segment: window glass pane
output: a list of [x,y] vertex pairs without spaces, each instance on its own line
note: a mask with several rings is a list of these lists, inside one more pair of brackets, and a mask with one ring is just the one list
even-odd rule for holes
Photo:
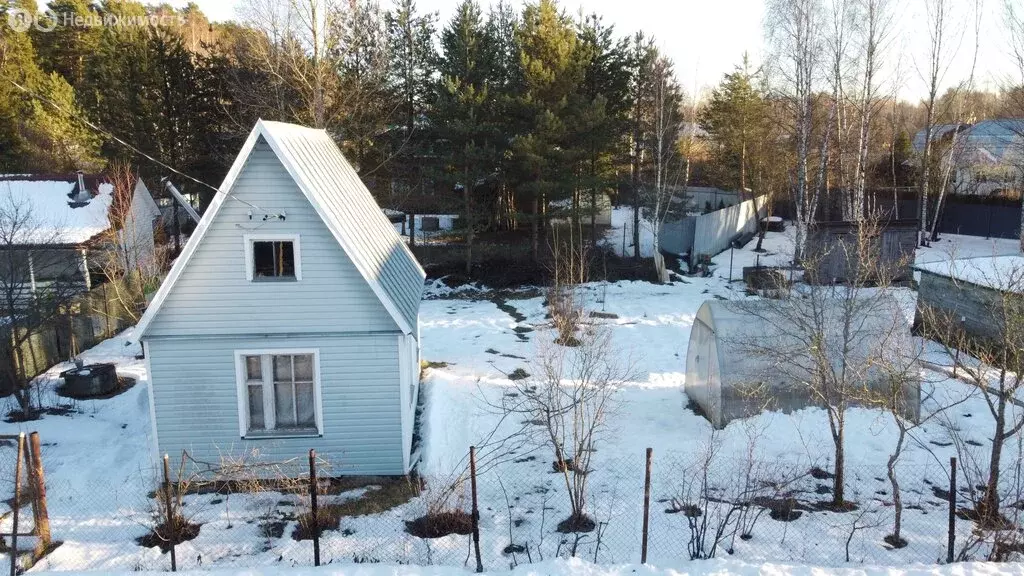
[[312,354],[294,356],[294,377],[296,381],[313,381],[313,356]]
[[275,268],[278,276],[287,277],[295,277],[295,272],[294,249],[293,242],[277,242],[275,248],[276,265]]
[[294,247],[292,241],[256,241],[252,243],[253,257],[253,269],[254,277],[260,278],[289,277],[295,277]]
[[262,375],[261,356],[246,356],[245,360],[246,362],[247,380],[262,380]]
[[296,404],[298,420],[298,426],[306,428],[315,428],[316,424],[315,417],[315,400],[313,384],[311,381],[307,383],[297,383],[295,387],[296,391]]
[[289,381],[288,383],[275,383],[275,404],[276,426],[279,428],[295,427],[296,421],[294,411],[294,401],[292,385]]
[[249,417],[249,430],[265,430],[265,422],[263,408],[263,390],[262,385],[248,385]]
[[277,382],[291,382],[292,378],[292,357],[287,355],[278,355],[273,357],[274,375],[274,380]]

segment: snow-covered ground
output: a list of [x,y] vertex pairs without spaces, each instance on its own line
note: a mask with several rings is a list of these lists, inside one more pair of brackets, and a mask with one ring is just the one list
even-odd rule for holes
[[[496,295],[476,287],[448,288],[433,282],[421,309],[423,357],[434,364],[424,372],[420,468],[429,487],[424,495],[382,514],[342,519],[340,529],[323,535],[323,561],[464,565],[471,546],[466,535],[425,540],[406,534],[404,522],[422,515],[450,479],[464,469],[469,445],[480,445],[481,550],[487,569],[544,561],[515,573],[586,574],[665,573],[637,567],[600,568],[580,563],[551,563],[574,547],[578,556],[607,565],[639,561],[645,449],[653,448],[650,561],[687,572],[689,530],[685,514],[669,513],[699,455],[711,444],[718,448],[709,481],[725,493],[734,488],[739,471],[752,461],[766,478],[800,478],[786,487],[804,501],[825,499],[829,481],[805,475],[812,466],[831,469],[832,446],[824,411],[809,408],[792,414],[769,413],[713,431],[708,422],[689,409],[683,389],[688,338],[696,310],[706,298],[745,298],[741,283],[728,281],[730,257],[735,281],[744,265],[785,263],[793,243],[788,233],[767,235],[764,254],[753,253],[753,245],[717,256],[709,278],[679,278],[667,286],[641,282],[593,283],[584,286],[587,304],[611,330],[616,351],[633,366],[629,381],[617,392],[614,411],[593,455],[588,507],[600,528],[578,539],[555,532],[555,525],[569,514],[560,475],[552,473],[551,454],[514,433],[536,426],[517,417],[503,417],[494,407],[515,390],[508,375],[518,368],[533,373],[538,343],[550,338],[543,298],[529,292]],[[812,568],[759,567],[761,562],[788,562],[845,566],[848,536],[850,561],[859,565],[902,565],[944,558],[946,503],[937,490],[948,484],[949,427],[957,428],[983,461],[992,421],[984,404],[967,386],[927,371],[925,414],[955,399],[963,403],[915,431],[898,468],[906,509],[904,533],[910,545],[893,551],[881,540],[891,529],[891,494],[884,467],[897,435],[891,417],[877,410],[851,409],[848,422],[848,498],[860,504],[859,513],[807,511],[790,523],[759,516],[749,539],[728,539],[717,554],[740,560],[707,564],[711,573],[812,573]],[[86,361],[116,361],[120,373],[138,378],[136,387],[112,399],[70,403],[73,412],[27,423],[0,423],[0,434],[38,430],[43,440],[53,533],[62,543],[35,570],[163,570],[168,556],[133,541],[148,531],[154,475],[150,469],[148,381],[129,331],[83,354]],[[178,565],[186,569],[268,565],[305,566],[312,564],[312,545],[290,538],[301,503],[293,496],[267,493],[187,496],[188,517],[203,525],[197,538],[178,547]],[[939,259],[944,244],[957,247],[958,256],[1014,252],[1017,243],[946,236],[940,245],[919,251],[918,260]],[[463,484],[447,504],[468,507],[469,487]],[[387,568],[388,574],[448,574],[444,570]],[[617,211],[609,237],[625,234],[623,211]],[[956,521],[960,542],[972,531],[970,521]],[[69,403],[56,398],[45,384],[44,402]],[[1007,447],[1008,466],[1017,460],[1016,444]],[[0,520],[1,530],[10,529],[9,518]],[[376,575],[373,567],[359,574]]]
[[[483,573],[493,576],[673,576],[752,576],[756,575],[795,576],[826,574],[837,576],[1015,576],[1024,574],[1024,565],[1012,563],[1001,564],[973,563],[958,564],[954,566],[914,566],[906,568],[865,567],[841,568],[777,564],[755,565],[733,560],[715,560],[697,561],[662,567],[636,564],[610,565],[597,565],[575,557],[522,566],[510,570],[488,570]],[[464,569],[432,566],[386,565],[343,565],[314,568],[290,567],[286,573],[292,576],[460,576],[471,573]],[[279,576],[285,572],[278,567],[266,567],[257,569],[235,570],[187,571],[178,573],[188,576],[200,574],[212,576]],[[124,572],[124,576],[156,573]],[[111,572],[111,576],[123,573]]]

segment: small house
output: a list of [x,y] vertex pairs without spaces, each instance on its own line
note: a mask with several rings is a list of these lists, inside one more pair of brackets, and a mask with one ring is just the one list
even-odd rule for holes
[[398,475],[408,472],[419,377],[419,305],[426,275],[328,133],[285,123],[259,121],[252,130],[209,207],[138,326],[135,337],[142,341],[147,367],[155,454],[189,454],[193,460],[215,465],[230,459],[265,464],[292,461],[314,448],[335,475]]
[[21,297],[26,298],[59,285],[62,294],[89,290],[104,273],[105,258],[115,251],[125,267],[150,266],[156,262],[154,226],[160,212],[144,182],[138,178],[129,198],[116,200],[114,186],[105,175],[89,175],[80,173],[67,175],[0,175],[0,259],[15,266],[2,266],[6,270],[15,270],[13,278],[3,277],[4,286],[21,285]]
[[1024,255],[1007,255],[945,260],[917,265],[915,269],[920,273],[915,327],[936,338],[956,337],[963,334],[983,340],[1002,342],[1005,328],[1004,307],[1007,297],[1024,293]]
[[[892,298],[878,298],[858,311],[853,333],[847,339],[842,336],[842,308],[838,302],[822,311],[821,330],[810,330],[803,334],[788,307],[802,305],[783,300],[706,301],[699,308],[692,327],[687,350],[685,392],[690,400],[717,429],[734,420],[754,415],[763,410],[789,411],[821,404],[807,383],[811,380],[814,359],[807,352],[812,336],[824,335],[825,356],[838,365],[843,362],[864,376],[866,390],[878,393],[855,394],[863,401],[874,395],[880,399],[892,389],[886,372],[875,359],[885,359],[888,367],[908,367],[915,357],[909,322]],[[906,417],[917,420],[919,413],[919,383],[915,380],[904,383],[901,400]],[[840,352],[847,343],[852,351],[844,354]]]

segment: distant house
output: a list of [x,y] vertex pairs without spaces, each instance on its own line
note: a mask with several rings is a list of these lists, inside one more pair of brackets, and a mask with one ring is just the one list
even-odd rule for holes
[[[1024,183],[1024,119],[991,119],[972,124],[957,124],[939,125],[933,130],[932,141],[938,144],[935,149],[944,155],[944,161],[952,157],[953,171],[950,185],[954,193],[968,195],[988,195],[1004,191],[1019,191]],[[923,130],[916,134],[912,144],[918,154],[923,152],[925,140]],[[957,140],[951,152],[948,144],[953,142],[954,133]]]
[[253,129],[206,213],[137,327],[135,336],[142,341],[148,367],[154,445],[158,454],[187,452],[197,461],[215,464],[227,458],[250,458],[264,463],[294,460],[312,449],[331,463],[331,474],[392,475],[408,473],[419,377],[419,305],[426,275],[330,136],[324,131],[262,120]]
[[[25,298],[59,284],[64,288],[88,290],[103,271],[104,258],[116,250],[126,267],[147,266],[155,262],[154,223],[159,215],[159,210],[144,182],[137,179],[130,199],[115,210],[114,187],[105,176],[78,173],[67,175],[0,175],[0,249],[6,270],[0,270],[4,286],[21,286],[20,297]],[[109,234],[113,227],[117,236]]]

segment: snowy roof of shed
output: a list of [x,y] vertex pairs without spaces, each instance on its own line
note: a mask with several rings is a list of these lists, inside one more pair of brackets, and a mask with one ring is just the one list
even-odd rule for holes
[[326,131],[285,123],[259,120],[240,151],[206,213],[136,328],[137,339],[142,337],[215,219],[220,208],[229,197],[236,181],[253,149],[261,139],[265,140],[399,327],[406,333],[415,333],[425,277],[425,272],[331,137]]
[[113,199],[113,186],[98,176],[85,176],[85,184],[92,198],[85,202],[75,202],[79,188],[77,175],[36,175],[12,174],[0,176],[0,213],[7,224],[3,234],[10,234],[13,238],[3,240],[16,244],[31,245],[35,244],[58,245],[81,244],[111,228],[108,213]]
[[955,280],[998,290],[1014,292],[1024,292],[1024,256],[1018,255],[1007,255],[1005,256],[990,256],[940,261],[916,265],[916,269],[933,274],[950,278]]

